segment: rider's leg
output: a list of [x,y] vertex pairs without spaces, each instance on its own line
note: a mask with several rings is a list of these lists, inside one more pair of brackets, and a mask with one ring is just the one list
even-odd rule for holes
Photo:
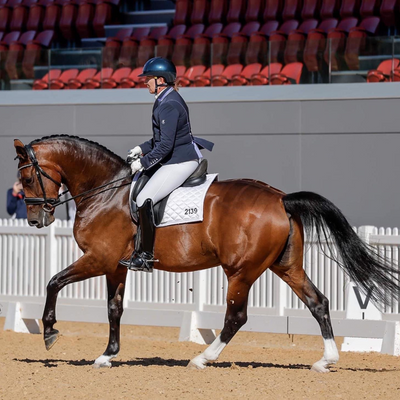
[[152,266],[154,241],[155,230],[153,212],[153,205],[160,201],[183,183],[195,170],[198,166],[198,161],[195,160],[177,164],[164,165],[157,170],[139,194],[136,201],[139,213],[139,221],[141,233],[141,246],[140,253],[135,251],[129,267],[134,270],[143,268],[149,271]]
[[137,206],[141,207],[147,199],[151,199],[155,205],[157,203],[177,188],[195,171],[199,164],[197,160],[174,164],[164,165],[157,170],[142,190],[137,197]]

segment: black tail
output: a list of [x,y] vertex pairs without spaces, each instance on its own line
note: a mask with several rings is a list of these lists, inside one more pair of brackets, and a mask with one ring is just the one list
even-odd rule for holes
[[342,213],[332,202],[317,194],[309,192],[299,192],[286,195],[283,199],[284,206],[288,213],[299,216],[308,237],[315,228],[319,244],[321,244],[321,237],[332,238],[340,256],[340,260],[335,260],[340,264],[354,282],[358,284],[366,293],[372,288],[372,298],[377,302],[390,303],[392,298],[399,299],[400,289],[399,270],[392,267],[370,247],[360,239]]

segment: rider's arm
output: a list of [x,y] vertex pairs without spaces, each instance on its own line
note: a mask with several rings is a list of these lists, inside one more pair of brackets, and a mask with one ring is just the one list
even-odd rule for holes
[[160,107],[159,119],[160,121],[161,138],[159,142],[155,142],[152,150],[141,159],[141,163],[146,170],[158,163],[169,154],[170,154],[174,146],[179,116],[179,112],[174,106],[167,102]]
[[142,151],[142,154],[145,155],[151,151],[153,147],[153,139],[151,139],[139,145]]

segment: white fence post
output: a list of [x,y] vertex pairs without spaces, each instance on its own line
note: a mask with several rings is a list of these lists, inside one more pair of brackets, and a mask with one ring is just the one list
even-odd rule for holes
[[9,302],[4,326],[4,330],[11,330],[17,332],[24,333],[28,333],[39,334],[40,332],[39,322],[35,319],[30,319],[22,318],[21,313],[21,304],[18,302]]
[[274,290],[275,294],[274,299],[274,307],[276,308],[278,317],[279,316],[284,316],[285,309],[287,306],[287,297],[288,293],[287,290],[288,286],[287,285],[282,279],[278,278],[278,276],[274,276]]
[[206,269],[201,271],[196,271],[194,277],[195,282],[193,290],[194,290],[194,302],[196,306],[196,311],[187,311],[183,312],[182,324],[180,330],[179,341],[190,341],[201,344],[210,344],[216,337],[215,331],[212,329],[198,329],[197,317],[203,310],[204,305],[206,301],[207,285],[207,273]]
[[55,232],[57,224],[58,226],[58,221],[56,221],[48,227],[48,232],[46,238],[46,264],[44,267],[46,272],[45,277],[46,275],[46,285],[50,280],[58,271],[58,262],[57,242]]

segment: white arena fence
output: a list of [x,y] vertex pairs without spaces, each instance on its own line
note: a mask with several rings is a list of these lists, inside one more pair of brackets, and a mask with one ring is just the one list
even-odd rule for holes
[[[82,255],[72,235],[72,226],[70,222],[57,220],[48,227],[40,229],[29,227],[26,220],[5,219],[0,221],[0,316],[6,316],[5,329],[13,329],[17,331],[38,332],[39,328],[36,320],[41,318],[45,302],[46,286],[51,277],[72,263]],[[213,330],[222,328],[226,301],[227,281],[221,267],[202,271],[183,273],[172,273],[154,270],[153,274],[138,272],[128,272],[122,324],[180,327],[180,339],[207,343],[214,337]],[[348,278],[339,266],[330,257],[328,242],[324,243],[322,251],[316,243],[308,242],[305,249],[304,266],[307,274],[313,282],[329,299],[333,326],[336,335],[366,338],[383,338],[382,352],[400,355],[400,303],[394,300],[383,309],[382,320],[366,320],[361,312],[358,320],[346,318],[346,305]],[[242,330],[261,332],[299,334],[320,334],[319,326],[304,305],[287,285],[270,271],[266,271],[253,286],[249,298],[248,321]],[[107,322],[107,293],[105,276],[69,285],[60,292],[57,305],[57,319],[66,321]],[[400,243],[398,229],[367,227],[355,229],[359,236],[373,246],[397,268]]]

